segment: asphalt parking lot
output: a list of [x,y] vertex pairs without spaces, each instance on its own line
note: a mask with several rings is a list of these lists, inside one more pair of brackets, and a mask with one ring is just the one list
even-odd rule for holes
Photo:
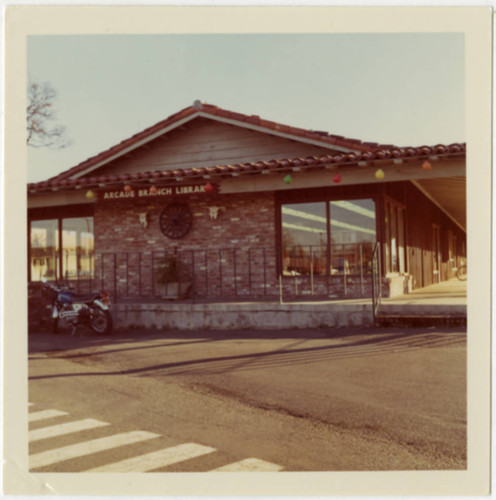
[[[397,329],[332,331],[200,332],[121,332],[107,338],[90,335],[82,337],[36,333],[29,336],[29,349],[31,357],[41,354],[48,359],[64,360],[77,369],[63,374],[77,377],[87,370],[99,376],[153,380],[159,384],[173,384],[215,399],[221,404],[233,402],[251,410],[285,416],[338,433],[370,441],[389,443],[391,449],[404,446],[414,457],[410,467],[461,469],[466,467],[466,335],[462,329]],[[344,460],[344,467],[382,469],[395,462],[380,456],[363,457],[354,461]],[[36,384],[53,376],[38,373],[30,383]],[[402,461],[399,468],[409,468],[408,461]]]

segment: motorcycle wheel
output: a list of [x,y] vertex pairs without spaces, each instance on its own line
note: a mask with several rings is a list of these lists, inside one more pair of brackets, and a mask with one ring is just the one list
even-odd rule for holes
[[91,312],[89,323],[90,327],[94,332],[98,334],[105,335],[110,334],[113,326],[112,319],[109,311],[98,308],[93,308]]

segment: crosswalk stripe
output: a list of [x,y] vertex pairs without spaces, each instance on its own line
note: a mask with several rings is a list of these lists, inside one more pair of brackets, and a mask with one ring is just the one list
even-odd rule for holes
[[29,461],[30,469],[38,468],[59,462],[87,455],[121,446],[159,437],[158,434],[142,431],[134,431],[125,433],[117,434],[55,449],[50,450],[29,456]]
[[85,471],[86,472],[144,472],[173,464],[210,453],[215,452],[215,448],[199,445],[192,442],[183,444],[142,455],[106,465]]
[[258,459],[254,458],[249,458],[230,464],[214,469],[210,472],[247,472],[251,471],[256,472],[275,472],[279,471],[283,469],[283,467],[273,463]]
[[80,420],[57,425],[53,426],[45,427],[29,431],[28,436],[29,442],[32,442],[57,436],[59,436],[75,432],[110,425],[110,424],[93,419],[83,419],[85,420]]
[[43,411],[33,412],[28,414],[28,421],[31,422],[42,420],[59,416],[67,415],[68,413],[62,411],[56,410],[41,410]]

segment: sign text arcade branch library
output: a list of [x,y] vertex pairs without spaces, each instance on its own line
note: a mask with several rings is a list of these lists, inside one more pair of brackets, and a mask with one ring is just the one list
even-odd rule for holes
[[381,281],[383,296],[392,296],[453,278],[457,267],[466,254],[465,144],[404,147],[365,142],[321,132],[296,128],[195,101],[193,105],[47,181],[28,184],[29,256],[28,270],[30,283],[45,279],[66,282],[81,293],[99,289],[109,290],[115,301],[153,301],[176,297],[198,301],[289,300],[371,297],[373,273]]

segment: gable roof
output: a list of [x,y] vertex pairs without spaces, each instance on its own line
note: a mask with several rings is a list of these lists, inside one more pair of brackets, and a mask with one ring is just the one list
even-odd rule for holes
[[353,152],[372,152],[382,149],[389,149],[395,147],[391,145],[383,145],[373,142],[365,142],[355,139],[351,139],[321,131],[306,130],[263,119],[255,115],[250,115],[229,111],[210,104],[195,101],[193,105],[186,108],[153,125],[108,149],[49,179],[48,182],[55,182],[68,179],[81,177],[119,157],[132,151],[162,135],[198,117],[203,117],[220,121],[274,135],[348,153]]
[[[308,170],[333,165],[361,165],[387,161],[406,161],[430,158],[443,158],[464,157],[466,153],[466,145],[462,143],[447,145],[412,147],[399,147],[347,138],[319,131],[301,129],[266,120],[254,115],[247,115],[230,111],[208,104],[197,101],[192,105],[178,112],[110,148],[47,180],[28,184],[28,192],[32,193],[71,189],[98,187],[117,185],[124,182],[173,182],[177,180],[189,180],[219,176],[279,172],[289,169],[299,169]],[[198,117],[204,117],[278,136],[308,143],[333,150],[330,154],[300,158],[265,159],[260,161],[230,165],[217,165],[198,168],[190,168],[159,170],[143,172],[99,175],[96,170],[114,160],[181,126]]]

